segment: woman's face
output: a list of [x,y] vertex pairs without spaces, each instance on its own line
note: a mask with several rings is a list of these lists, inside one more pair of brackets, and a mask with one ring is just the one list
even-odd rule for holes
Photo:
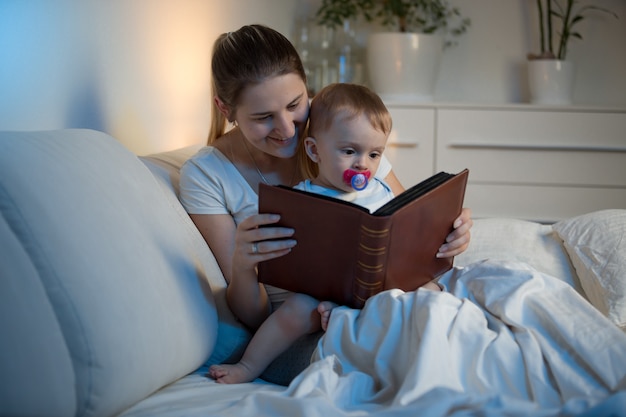
[[235,118],[243,134],[253,146],[273,156],[284,158],[289,158],[295,155],[298,144],[308,120],[309,104],[306,86],[302,79],[296,74],[287,74],[266,79],[262,83],[248,87],[242,93],[240,102],[236,110]]

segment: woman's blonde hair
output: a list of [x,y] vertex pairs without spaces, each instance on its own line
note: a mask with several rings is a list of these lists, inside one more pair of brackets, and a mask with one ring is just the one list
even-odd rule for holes
[[213,99],[211,107],[211,122],[208,139],[208,146],[225,133],[227,122],[232,122],[242,92],[247,86],[257,84],[270,77],[294,73],[299,75],[306,85],[306,75],[300,57],[291,42],[282,34],[268,27],[261,25],[246,25],[235,31],[222,34],[216,40],[213,46],[211,66],[212,74],[212,97],[216,96],[229,107],[231,113],[226,117],[220,112]]
[[[344,83],[326,85],[313,99],[310,108],[308,130],[307,135],[314,138],[319,134],[329,129],[339,117],[343,120],[349,120],[362,115],[366,116],[372,127],[388,136],[392,129],[392,118],[381,98],[367,87],[360,85]],[[318,171],[317,165],[308,158],[303,159],[304,147],[302,143],[299,148],[300,162],[307,178],[316,178]]]

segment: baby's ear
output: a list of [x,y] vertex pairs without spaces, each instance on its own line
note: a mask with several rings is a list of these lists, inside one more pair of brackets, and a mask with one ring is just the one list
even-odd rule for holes
[[317,163],[319,162],[319,158],[317,150],[317,146],[315,138],[311,137],[305,137],[304,140],[304,144],[305,150],[308,156],[313,162]]

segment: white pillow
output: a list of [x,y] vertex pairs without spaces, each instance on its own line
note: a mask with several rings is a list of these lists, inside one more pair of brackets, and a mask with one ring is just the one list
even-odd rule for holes
[[487,218],[474,220],[474,225],[471,230],[471,242],[468,249],[463,253],[455,257],[455,265],[461,266],[486,259],[523,262],[542,272],[566,282],[576,289],[580,294],[584,294],[568,255],[561,241],[550,225],[547,225],[529,221],[507,218]]
[[197,152],[202,147],[199,145],[194,145],[175,150],[139,157],[150,170],[165,191],[165,196],[180,216],[186,219],[185,225],[189,238],[193,240],[194,251],[198,253],[201,258],[210,258],[214,265],[215,273],[208,277],[209,282],[218,313],[219,323],[217,338],[212,354],[205,363],[207,367],[213,364],[226,363],[235,363],[240,359],[252,336],[250,332],[234,315],[227,304],[226,293],[227,284],[208,246],[182,206],[178,200],[179,188],[180,169],[186,160]]
[[612,321],[622,329],[626,331],[626,210],[615,209],[595,212],[558,222],[553,227],[563,241],[579,277],[580,281],[589,301]]

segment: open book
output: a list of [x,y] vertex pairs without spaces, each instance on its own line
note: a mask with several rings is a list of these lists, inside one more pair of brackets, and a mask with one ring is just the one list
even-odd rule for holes
[[260,282],[291,291],[308,294],[320,300],[327,300],[360,309],[367,299],[381,291],[394,288],[411,292],[450,269],[453,263],[453,258],[436,258],[436,254],[453,228],[453,222],[461,213],[469,170],[466,169],[458,174],[439,173],[408,189],[374,212],[348,202],[283,186],[259,185],[259,213],[273,213],[282,215],[278,225],[294,228],[297,244],[288,255],[259,263],[258,274]]

